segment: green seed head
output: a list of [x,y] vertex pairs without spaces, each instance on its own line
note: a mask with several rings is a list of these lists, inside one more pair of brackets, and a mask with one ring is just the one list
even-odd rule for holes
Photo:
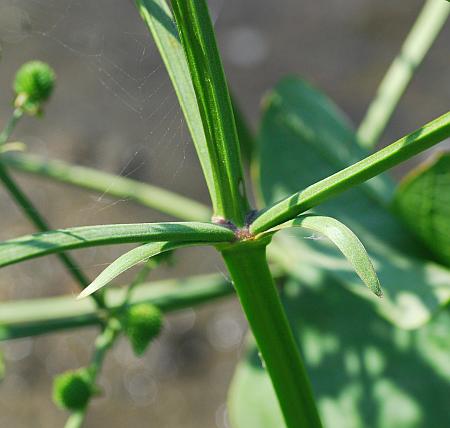
[[78,369],[80,370],[66,372],[56,377],[53,386],[53,400],[60,408],[71,410],[79,410],[85,407],[91,398],[93,391],[87,370],[85,369]]
[[41,110],[42,105],[50,96],[53,90],[55,82],[55,74],[51,67],[40,61],[30,61],[21,66],[16,74],[13,87],[16,94],[16,98],[15,105],[32,115],[38,114]]
[[159,309],[151,304],[143,303],[132,306],[127,312],[125,322],[125,331],[130,341],[135,354],[139,356],[143,354],[152,340],[157,336],[158,336],[162,328],[162,315]]

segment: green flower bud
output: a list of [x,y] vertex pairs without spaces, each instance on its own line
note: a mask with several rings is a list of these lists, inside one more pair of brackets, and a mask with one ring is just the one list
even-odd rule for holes
[[127,312],[125,320],[125,332],[129,339],[135,354],[139,356],[143,354],[152,340],[157,336],[158,336],[162,328],[162,315],[160,310],[154,305],[146,303],[143,303],[132,306]]
[[53,90],[55,82],[55,73],[49,65],[40,61],[31,61],[22,65],[16,74],[13,87],[16,94],[15,106],[32,115],[39,114],[43,103],[49,98]]
[[71,410],[79,410],[84,408],[88,403],[93,393],[93,389],[91,385],[89,374],[87,369],[80,369],[75,371],[68,371],[56,377],[53,384],[53,400],[60,408]]

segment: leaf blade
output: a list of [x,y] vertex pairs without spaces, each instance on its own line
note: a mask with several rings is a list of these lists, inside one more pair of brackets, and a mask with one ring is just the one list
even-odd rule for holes
[[[277,236],[268,248],[270,256],[294,276],[307,283],[313,283],[316,277],[328,274],[344,286],[371,302],[378,312],[393,323],[407,329],[417,328],[430,320],[433,314],[450,300],[450,271],[443,266],[426,259],[430,254],[420,244],[396,216],[389,212],[389,201],[379,196],[385,192],[389,195],[393,194],[394,185],[380,176],[362,185],[355,187],[317,207],[313,213],[338,218],[351,228],[363,241],[365,246],[377,264],[377,273],[383,286],[384,300],[376,299],[360,286],[359,280],[342,261],[342,256],[324,240],[307,240],[293,234]],[[270,204],[285,197],[300,188],[305,188],[351,163],[355,157],[361,157],[362,150],[357,144],[354,132],[336,106],[315,88],[299,79],[291,78],[280,82],[271,93],[264,112],[259,141],[261,160],[259,175],[261,179],[261,193],[266,203]]]
[[450,179],[450,153],[441,153],[416,168],[405,177],[397,188],[393,204],[394,209],[406,223],[412,232],[416,234],[421,240],[433,253],[439,261],[450,268],[450,201],[449,197]]
[[82,299],[92,294],[111,282],[115,278],[127,270],[142,262],[146,261],[152,257],[165,252],[185,247],[196,245],[196,243],[176,242],[169,242],[153,242],[142,245],[127,252],[118,258],[99,274],[91,284],[79,293],[77,299]]
[[206,140],[193,86],[184,52],[178,37],[177,29],[171,12],[165,0],[134,0],[143,20],[147,25],[157,46],[165,65],[173,85],[196,149],[213,203],[216,199],[216,193],[213,179],[211,163],[209,158]]
[[216,193],[216,200],[214,205],[215,215],[231,221],[238,226],[244,226],[245,217],[249,208],[245,189],[236,124],[228,88],[211,21],[206,0],[171,0],[173,11],[191,75],[204,130]]
[[176,240],[178,242],[182,241],[216,243],[233,241],[234,233],[230,230],[220,226],[209,223],[193,222],[170,222],[168,223],[146,223],[87,226],[64,229],[29,235],[0,243],[0,267],[8,265],[32,258],[38,257],[62,251],[102,245]]
[[371,261],[363,244],[353,232],[345,225],[332,217],[313,215],[304,215],[281,225],[268,231],[269,233],[293,227],[301,227],[322,234],[335,244],[336,246],[351,264],[357,274],[366,286],[378,297],[382,297],[383,295],[378,277]]
[[292,218],[359,184],[363,183],[381,173],[406,160],[442,141],[450,136],[450,111],[375,153],[344,169],[328,177],[321,180],[275,204],[263,211],[250,227],[251,232],[258,233]]

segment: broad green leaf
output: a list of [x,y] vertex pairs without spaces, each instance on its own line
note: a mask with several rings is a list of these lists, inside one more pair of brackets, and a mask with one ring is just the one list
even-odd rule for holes
[[[387,207],[395,185],[383,175],[360,186],[353,188],[316,208],[314,213],[334,217],[348,226],[363,242],[373,261],[384,292],[384,300],[374,299],[356,283],[348,265],[342,262],[341,256],[323,240],[310,240],[301,235],[283,233],[276,241],[283,244],[282,251],[277,253],[285,268],[298,277],[302,278],[320,275],[322,270],[328,270],[335,279],[373,302],[379,312],[393,322],[406,328],[415,328],[428,321],[434,312],[450,299],[450,270],[423,258],[429,254],[395,216],[388,211]],[[261,158],[259,171],[261,191],[266,204],[271,204],[351,164],[355,159],[364,157],[364,152],[356,143],[354,132],[343,115],[332,102],[308,84],[295,78],[284,79],[266,98],[264,114],[259,139]]]
[[421,239],[440,261],[450,267],[450,153],[441,153],[414,170],[405,178],[397,189],[394,202],[394,207],[401,217],[414,233]]
[[206,0],[170,0],[191,75],[206,139],[215,189],[214,214],[231,221],[238,226],[243,226],[249,208],[246,196],[237,131],[230,97],[224,73]]
[[[450,314],[441,311],[430,323],[415,331],[405,331],[394,326],[378,316],[371,306],[328,278],[323,278],[322,286],[319,280],[316,288],[306,288],[292,281],[285,286],[284,302],[287,313],[306,364],[324,427],[331,428],[400,428],[443,427],[448,425],[448,393],[450,382],[448,358],[450,350]],[[229,395],[229,414],[232,428],[285,428],[269,377],[261,364],[256,347],[252,341],[245,358],[238,366]]]
[[48,178],[61,182],[99,192],[103,195],[109,195],[114,197],[127,199],[187,221],[208,221],[211,217],[211,209],[200,203],[170,191],[125,177],[112,174],[87,167],[75,165],[59,160],[45,158],[37,155],[21,153],[10,153],[1,156],[1,162],[10,168]]
[[157,46],[168,72],[184,115],[198,155],[207,184],[213,202],[216,198],[211,164],[201,118],[189,70],[184,52],[178,37],[178,32],[171,12],[167,4],[166,0],[134,0],[142,18],[147,25]]
[[333,242],[351,264],[357,274],[368,288],[379,298],[383,295],[378,278],[371,261],[364,246],[355,234],[346,226],[337,220],[330,217],[310,215],[304,215],[274,228],[269,230],[268,233],[272,233],[279,230],[287,229],[293,227],[299,227],[317,232],[323,235]]
[[24,260],[62,251],[94,246],[127,243],[136,243],[170,241],[199,242],[211,243],[226,242],[234,240],[234,233],[229,229],[209,223],[191,222],[174,222],[170,223],[147,223],[88,226],[63,229],[29,235],[0,243],[0,267],[19,262]]
[[176,249],[196,245],[200,245],[192,242],[152,242],[138,247],[131,250],[121,256],[112,263],[98,275],[94,281],[79,294],[78,299],[83,298],[92,294],[111,282],[115,278],[124,272],[140,263],[144,262],[157,255],[162,253]]

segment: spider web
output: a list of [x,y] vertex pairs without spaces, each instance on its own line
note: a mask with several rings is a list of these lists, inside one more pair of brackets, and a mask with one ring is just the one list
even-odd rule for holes
[[[26,127],[30,151],[43,153],[145,181],[186,193],[192,188],[198,187],[198,183],[189,185],[193,180],[202,181],[188,132],[171,84],[154,43],[131,0],[2,0],[0,7],[0,43],[3,66],[12,68],[0,75],[1,88],[10,88],[13,73],[21,63],[33,59],[41,59],[52,65],[57,74],[57,89],[46,110],[48,119],[57,126],[52,131],[38,123]],[[103,196],[98,197],[87,211],[94,214],[126,201],[111,201]],[[0,99],[3,106],[9,106],[11,94],[3,90]],[[71,142],[62,149],[55,142],[62,135]],[[222,0],[211,1],[214,20]],[[86,209],[82,208],[77,216],[86,216]]]

